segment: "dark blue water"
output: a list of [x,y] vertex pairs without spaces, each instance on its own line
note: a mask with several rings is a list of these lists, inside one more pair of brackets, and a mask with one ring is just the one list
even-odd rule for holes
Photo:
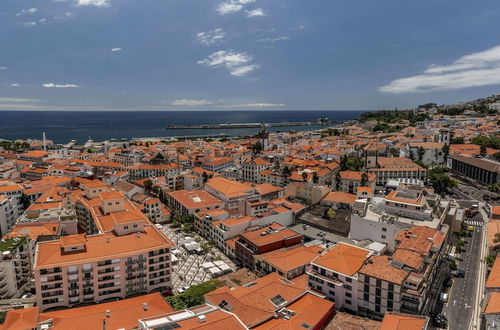
[[[41,139],[42,132],[46,132],[47,137],[57,143],[66,143],[75,138],[81,143],[87,141],[90,136],[95,141],[101,141],[113,138],[154,137],[224,133],[234,136],[255,134],[259,129],[208,130],[210,129],[169,130],[164,127],[169,124],[183,125],[206,124],[215,124],[228,122],[237,123],[251,122],[314,121],[321,117],[327,117],[332,120],[344,120],[357,119],[363,111],[285,111],[280,111],[84,111],[80,112],[68,111],[0,111],[0,138],[11,140],[21,138],[34,138]],[[309,130],[319,128],[314,126],[292,127],[296,130]],[[290,127],[270,128],[270,131],[290,131]]]

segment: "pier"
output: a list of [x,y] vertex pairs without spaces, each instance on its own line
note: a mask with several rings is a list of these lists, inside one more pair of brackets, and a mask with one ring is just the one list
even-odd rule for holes
[[284,127],[303,126],[322,125],[326,125],[334,123],[326,118],[321,118],[317,121],[295,122],[288,122],[266,123],[231,123],[211,124],[189,125],[167,125],[165,129],[232,129],[255,128],[259,128],[263,126],[268,127]]

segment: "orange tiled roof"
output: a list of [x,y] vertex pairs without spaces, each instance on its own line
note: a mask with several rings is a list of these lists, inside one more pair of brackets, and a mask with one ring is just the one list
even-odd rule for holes
[[484,311],[484,314],[499,314],[500,312],[500,292],[492,292],[487,302],[487,304]]
[[[103,328],[103,320],[105,319],[106,325],[106,329],[131,329],[137,327],[137,320],[143,318],[173,312],[172,308],[158,292],[151,294],[105,303],[82,307],[43,313],[39,314],[39,322],[51,319],[53,326],[51,329],[58,330],[69,329],[76,330],[99,329]],[[110,310],[110,316],[106,317],[106,310]],[[143,307],[143,303],[147,303],[147,311]]]
[[38,319],[39,311],[39,307],[28,307],[30,308],[18,309],[8,311],[1,329],[10,330],[23,330],[36,328]]
[[360,272],[361,273],[390,282],[395,283],[401,285],[409,274],[405,271],[394,266],[390,265],[389,257],[385,256],[372,256],[366,264],[361,267]]
[[62,253],[61,243],[65,244],[59,240],[42,242],[38,243],[38,251],[35,257],[35,269],[40,269],[59,266],[64,266],[84,263],[137,254],[172,246],[171,242],[153,226],[147,225],[144,232],[137,234],[130,234],[122,236],[116,236],[110,233],[94,236],[85,237],[85,250],[69,253]]
[[500,287],[500,259],[498,256],[495,260],[494,264],[486,282],[486,288],[495,289],[499,289]]
[[351,276],[357,273],[371,253],[370,251],[343,243],[339,243],[328,251],[314,260],[313,263],[331,270],[335,272]]
[[217,191],[225,195],[230,198],[233,197],[244,196],[248,194],[253,189],[251,185],[245,184],[232,180],[221,177],[213,177],[206,182],[205,185],[212,188]]
[[[265,227],[256,230],[245,232],[240,235],[257,246],[261,246],[289,238],[301,235],[296,232],[277,223],[273,223]],[[275,231],[265,235],[260,234],[264,232],[269,229],[271,229]],[[274,230],[280,229],[278,232]]]
[[424,316],[415,316],[405,315],[390,313],[386,313],[383,319],[380,330],[425,330],[428,322],[428,319]]
[[317,329],[322,320],[333,312],[335,303],[319,297],[310,293],[306,293],[306,294],[291,304],[287,306],[287,309],[294,311],[294,315],[288,319],[282,317],[278,318],[273,318],[254,328],[260,330],[270,329],[277,330],[287,330],[304,329],[303,324],[308,324],[311,329]]
[[335,203],[354,204],[354,203],[356,199],[356,195],[340,191],[333,191],[329,193],[323,198],[323,202],[324,201]]
[[284,279],[275,272],[254,281],[255,284],[248,286],[241,286],[233,289],[225,286],[215,290],[205,295],[207,302],[214,305],[218,305],[224,300],[232,306],[231,313],[235,314],[244,324],[250,327],[271,318],[274,314],[282,306],[277,306],[272,303],[270,299],[279,295],[288,303],[294,301],[305,293],[305,287],[301,284],[297,283],[293,280],[289,281]]
[[[364,172],[352,171],[340,171],[340,177],[343,179],[352,180],[361,181],[362,173]],[[368,178],[368,182],[370,182],[375,181],[376,177],[376,175],[372,173],[367,173]]]
[[318,256],[324,249],[316,245],[308,246],[301,246],[290,248],[291,249],[277,250],[266,253],[257,258],[262,259],[276,268],[284,272],[290,271],[304,265],[308,264]]

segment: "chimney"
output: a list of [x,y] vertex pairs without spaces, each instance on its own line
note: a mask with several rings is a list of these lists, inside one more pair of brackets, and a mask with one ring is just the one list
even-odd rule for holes
[[206,316],[204,315],[199,315],[198,318],[199,323],[204,323],[206,320]]
[[142,306],[144,311],[147,311],[148,309],[148,303],[143,303]]
[[105,311],[106,318],[109,318],[110,316],[111,311],[109,309]]

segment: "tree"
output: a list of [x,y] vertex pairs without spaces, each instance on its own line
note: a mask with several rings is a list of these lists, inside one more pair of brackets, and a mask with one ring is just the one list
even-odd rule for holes
[[258,141],[254,144],[253,144],[251,148],[254,155],[256,155],[260,153],[263,149],[263,147],[260,141]]
[[435,192],[442,195],[446,193],[450,189],[456,187],[456,181],[450,177],[446,173],[447,169],[443,167],[435,167],[427,171],[428,172],[427,176]]
[[413,161],[415,161],[415,155],[412,149],[410,149],[409,156],[409,158]]
[[421,161],[423,160],[423,157],[425,153],[425,149],[423,147],[419,147],[417,150],[418,159]]
[[444,157],[445,162],[446,162],[449,155],[450,148],[449,145],[447,145],[445,144],[442,149],[442,150]]
[[329,208],[327,209],[325,214],[327,218],[331,220],[335,219],[336,215],[336,211],[332,208]]
[[29,196],[23,193],[22,194],[20,200],[23,210],[25,210],[30,206],[31,202]]
[[317,173],[318,172],[313,172],[312,179],[313,183],[318,183],[319,179],[319,177]]
[[304,171],[301,173],[303,181],[307,181],[308,176],[307,172]]
[[398,157],[399,155],[399,150],[395,148],[392,148],[391,147],[390,152],[393,157]]
[[491,192],[495,192],[495,193],[500,191],[500,184],[497,183],[489,185],[486,189]]
[[150,192],[153,186],[153,182],[149,179],[148,179],[143,182],[144,190],[145,188],[146,192]]
[[282,174],[285,179],[287,179],[291,174],[291,170],[288,166],[284,166],[282,169]]
[[155,157],[157,159],[161,159],[162,160],[166,158],[164,157],[159,151]]
[[216,280],[212,280],[200,284],[191,286],[190,288],[181,294],[176,295],[167,297],[166,299],[175,310],[181,310],[195,306],[201,305],[205,302],[204,295],[216,289],[224,284],[222,281]]
[[485,257],[485,262],[487,263],[488,267],[493,267],[493,266],[495,259],[494,257],[488,255],[488,256]]
[[335,176],[335,187],[337,191],[340,190],[341,177],[340,172],[337,172]]
[[487,146],[483,144],[480,147],[480,155],[484,157],[485,155],[486,157],[487,151]]
[[497,161],[500,161],[500,152],[497,152],[493,154],[493,158]]
[[347,155],[345,155],[341,157],[340,162],[340,170],[342,171],[346,171],[348,168],[348,159]]
[[361,187],[365,187],[367,183],[369,178],[368,179],[368,174],[365,172],[364,171],[361,175]]

